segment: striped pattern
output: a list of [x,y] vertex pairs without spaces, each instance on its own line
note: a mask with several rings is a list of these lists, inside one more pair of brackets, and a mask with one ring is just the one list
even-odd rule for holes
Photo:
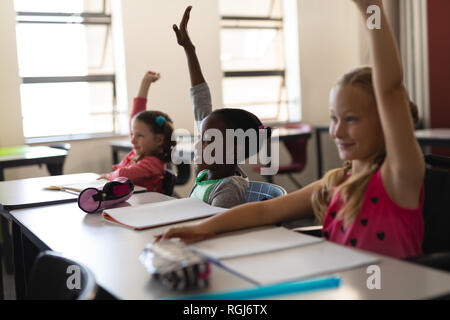
[[286,190],[283,188],[274,184],[263,182],[251,181],[248,188],[247,193],[247,202],[251,202],[260,201],[266,200],[285,195],[287,194]]

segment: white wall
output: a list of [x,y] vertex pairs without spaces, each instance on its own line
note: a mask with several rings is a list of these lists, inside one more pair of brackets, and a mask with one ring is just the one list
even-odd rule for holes
[[15,13],[13,5],[13,1],[0,1],[0,30],[2,30],[2,34],[0,38],[0,106],[0,147],[19,145],[24,144],[22,125],[20,97],[19,87],[20,81],[18,70],[16,42],[15,27]]
[[218,5],[217,1],[205,0],[197,0],[193,1],[177,0],[164,1],[158,0],[122,0],[122,21],[124,29],[123,35],[125,51],[126,79],[128,91],[128,102],[131,107],[133,97],[137,94],[141,78],[146,70],[153,70],[161,73],[161,79],[151,87],[149,104],[149,108],[159,109],[169,114],[178,128],[185,128],[192,132],[194,125],[194,118],[189,97],[190,82],[184,50],[178,45],[171,25],[180,23],[185,8],[189,5],[193,6],[188,27],[189,33],[197,52],[206,80],[210,85],[214,107],[222,107],[222,91],[221,86],[222,76],[220,60],[219,19]]
[[360,42],[359,33],[361,22],[354,4],[350,1],[342,0],[300,0],[298,8],[301,80],[302,86],[302,108],[304,122],[317,123],[329,122],[328,102],[329,92],[339,76],[360,64]]
[[[122,15],[116,13],[114,24],[123,23],[123,34],[116,33],[115,46],[124,45],[124,56],[116,56],[118,61],[117,70],[119,78],[125,85],[125,90],[119,98],[131,105],[132,99],[137,92],[142,75],[148,69],[160,72],[162,79],[151,88],[149,106],[169,113],[178,128],[193,129],[193,114],[189,97],[190,85],[184,51],[176,42],[172,29],[172,24],[179,23],[186,6],[193,5],[189,27],[191,37],[195,43],[204,74],[211,87],[214,107],[220,107],[222,102],[218,3],[212,0],[196,0],[192,1],[178,0],[163,1],[159,0],[116,0],[114,8],[121,7]],[[337,77],[363,61],[363,45],[361,41],[361,22],[352,2],[348,0],[298,0],[301,90],[302,94],[301,100],[303,121],[315,124],[328,122],[328,94]],[[0,77],[1,116],[0,121],[0,146],[23,144],[23,138],[21,122],[18,78],[12,1],[0,1],[1,51],[2,70]],[[85,141],[71,141],[72,147],[64,168],[64,173],[93,172],[105,172],[110,169],[112,159],[107,138]],[[297,176],[304,185],[315,180],[317,170],[315,140],[311,138],[308,148],[308,164],[304,172]],[[5,174],[7,180],[47,175],[46,169],[36,167],[6,169]],[[323,134],[324,170],[340,165],[335,145]],[[293,186],[285,177],[278,177],[274,180],[289,191],[295,190]],[[186,195],[192,185],[188,183],[185,187],[175,189],[181,195]],[[289,155],[282,148],[280,162],[289,163]],[[262,179],[246,166],[251,179]],[[3,61],[8,61],[5,69]]]

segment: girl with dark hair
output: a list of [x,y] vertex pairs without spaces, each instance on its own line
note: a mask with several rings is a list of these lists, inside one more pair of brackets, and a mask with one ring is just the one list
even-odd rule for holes
[[163,112],[146,110],[147,97],[150,85],[160,79],[160,74],[151,71],[147,71],[142,79],[138,95],[133,102],[133,108],[130,117],[130,136],[133,147],[131,152],[118,164],[113,166],[114,171],[107,174],[102,174],[100,178],[105,178],[109,180],[113,180],[118,177],[125,177],[133,181],[135,185],[144,187],[149,191],[153,191],[163,193],[163,181],[166,164],[171,161],[171,151],[177,142],[171,140],[174,128],[173,123],[169,116]]

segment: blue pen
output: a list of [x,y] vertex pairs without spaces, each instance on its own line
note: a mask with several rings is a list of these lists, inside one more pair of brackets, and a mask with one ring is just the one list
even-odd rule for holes
[[222,292],[181,297],[172,299],[189,300],[237,300],[256,299],[281,295],[297,293],[322,289],[329,289],[338,287],[341,282],[340,275],[333,275],[331,276],[323,277],[299,281],[293,282],[289,282],[246,289]]

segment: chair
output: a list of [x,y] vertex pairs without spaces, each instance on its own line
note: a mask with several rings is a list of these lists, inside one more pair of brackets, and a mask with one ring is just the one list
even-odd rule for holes
[[[419,258],[414,258],[408,259],[408,261],[435,268],[447,271],[450,271],[450,211],[448,208],[448,199],[450,192],[450,158],[434,155],[425,155],[425,161],[427,165],[424,181],[424,203],[423,207],[424,235],[422,246],[423,256]],[[293,229],[296,231],[307,234],[320,237],[322,232],[322,226],[313,226]]]
[[277,197],[286,195],[287,193],[285,189],[281,187],[274,184],[263,182],[251,181],[248,188],[247,193],[247,197],[246,202],[251,202],[268,200]]
[[190,164],[186,163],[182,163],[177,165],[176,164],[177,170],[177,176],[176,185],[183,185],[188,182],[189,178],[190,180],[191,172],[191,168]]
[[424,205],[423,209],[424,229],[424,237],[422,247],[424,256],[416,259],[410,259],[414,262],[443,270],[450,271],[450,211],[448,208],[448,199],[450,192],[450,158],[430,154],[425,156],[425,161],[427,165],[424,184]]
[[[286,148],[290,155],[291,159],[291,163],[287,165],[280,166],[277,175],[287,174],[290,179],[295,185],[298,188],[302,188],[302,186],[293,176],[294,173],[298,173],[302,172],[306,165],[307,157],[307,143],[310,136],[309,134],[307,137],[302,137],[295,139],[284,139],[283,142]],[[307,124],[290,124],[285,126],[286,129],[299,129],[305,133],[311,133],[312,129],[311,125]],[[256,172],[260,173],[261,166],[256,166],[252,168]],[[264,176],[268,182],[273,182],[273,177],[271,176]]]
[[[31,300],[91,300],[95,298],[98,289],[94,275],[87,267],[77,262],[64,257],[54,252],[46,251],[39,254],[35,261],[31,270],[30,278],[28,283],[27,298]],[[78,275],[81,278],[77,279]]]
[[174,189],[177,179],[177,175],[170,169],[166,169],[163,180],[163,184],[164,194],[171,196],[173,193]]
[[[63,168],[65,161],[66,157],[64,157],[64,158],[61,165],[56,164],[52,163],[47,163],[46,165],[48,170],[51,175],[62,175],[63,173]],[[53,143],[49,145],[49,147],[57,149],[59,149],[67,151],[67,155],[69,153],[71,146],[71,144],[67,143]]]

